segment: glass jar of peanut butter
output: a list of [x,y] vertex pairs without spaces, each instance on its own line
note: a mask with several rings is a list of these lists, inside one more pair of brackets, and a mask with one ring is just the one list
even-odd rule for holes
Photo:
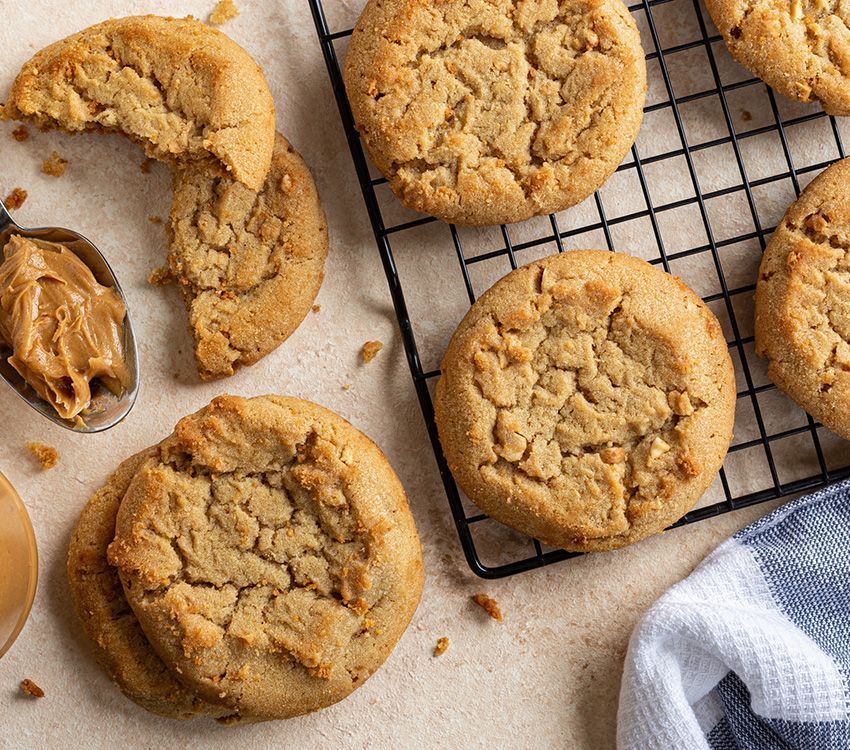
[[31,522],[22,501],[6,478],[0,472],[0,658],[6,653],[21,631],[28,616],[33,602],[37,583],[38,565],[36,544]]

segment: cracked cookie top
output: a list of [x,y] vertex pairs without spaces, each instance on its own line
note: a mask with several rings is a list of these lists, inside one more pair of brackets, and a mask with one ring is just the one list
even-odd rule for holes
[[107,20],[44,48],[25,64],[15,80],[3,112],[4,118],[29,120],[41,126],[62,128],[74,132],[89,130],[121,131],[143,146],[148,156],[169,162],[202,160],[218,167],[253,190],[260,190],[268,172],[274,140],[274,105],[266,80],[254,60],[227,36],[190,17],[178,19],[149,15]]
[[755,297],[755,344],[757,353],[768,359],[768,373],[771,379],[803,408],[826,426],[846,439],[850,439],[850,207],[847,196],[850,185],[850,158],[833,164],[813,180],[787,212],[772,236],[761,261]]
[[179,166],[174,175],[174,196],[168,228],[170,241],[169,270],[180,286],[190,316],[189,329],[195,340],[195,356],[200,376],[205,380],[232,375],[238,367],[253,364],[281,344],[298,326],[309,311],[321,285],[328,246],[327,224],[312,177],[301,157],[282,135],[277,134],[269,173],[259,193],[230,178],[213,174],[199,165]]
[[706,0],[706,7],[732,55],[743,65],[773,88],[786,96],[803,102],[820,101],[828,114],[850,115],[850,12],[846,4],[834,0]]
[[175,432],[137,472],[121,504],[108,560],[118,568],[127,598],[151,643],[170,667],[201,696],[224,703],[243,714],[261,718],[284,718],[316,710],[342,699],[362,683],[381,665],[406,627],[418,602],[422,585],[422,560],[418,537],[402,487],[380,450],[342,418],[316,405],[298,399],[269,396],[250,399],[221,396],[200,412],[178,422]]
[[632,145],[641,122],[646,83],[644,55],[636,25],[620,0],[447,0],[437,3],[420,0],[370,0],[355,28],[345,63],[346,88],[357,125],[373,160],[388,179],[393,191],[406,206],[458,224],[508,223],[567,208],[586,198],[616,169]]
[[663,529],[690,509],[716,476],[730,442],[735,405],[735,386],[731,360],[718,322],[699,297],[678,280],[637,258],[608,252],[574,250],[517,269],[498,282],[475,303],[454,334],[442,364],[435,405],[438,429],[448,463],[461,488],[482,510],[505,523],[554,546],[583,551],[609,549],[627,545]]
[[107,562],[107,548],[114,538],[116,517],[121,500],[132,478],[144,462],[155,455],[156,449],[150,448],[124,461],[87,503],[75,528],[69,548],[67,565],[68,581],[77,612],[95,650],[96,657],[125,695],[149,711],[171,718],[186,719],[201,715],[230,720],[234,720],[232,709],[204,701],[181,684],[157,655],[147,640],[124,594],[117,570]]

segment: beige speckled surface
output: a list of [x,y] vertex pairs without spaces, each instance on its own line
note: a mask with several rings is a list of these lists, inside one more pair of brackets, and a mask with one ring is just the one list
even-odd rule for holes
[[[144,381],[138,405],[126,422],[103,436],[76,436],[42,421],[6,388],[0,388],[0,465],[27,501],[41,547],[41,580],[33,613],[20,639],[0,663],[0,747],[232,747],[235,742],[257,747],[528,747],[607,748],[613,745],[617,696],[623,656],[632,625],[651,602],[729,534],[773,506],[761,506],[665,534],[623,551],[590,556],[495,583],[482,582],[469,573],[461,554],[412,387],[384,281],[305,0],[241,0],[239,17],[222,28],[250,51],[265,70],[278,106],[278,124],[313,168],[328,214],[332,245],[318,314],[311,314],[290,340],[261,363],[222,383],[198,383],[177,291],[150,287],[146,275],[165,258],[164,230],[146,217],[167,215],[170,203],[169,176],[164,166],[142,175],[140,150],[121,138],[37,133],[22,145],[10,139],[11,124],[0,124],[0,194],[22,185],[31,195],[17,216],[23,224],[55,223],[75,228],[97,241],[115,266],[134,311]],[[310,398],[344,415],[382,445],[409,492],[425,548],[427,588],[413,624],[383,669],[350,699],[317,715],[252,727],[224,728],[204,722],[181,724],[150,716],[124,698],[97,668],[73,616],[63,573],[67,541],[82,503],[122,458],[168,434],[178,416],[195,410],[223,389],[245,395],[274,391]],[[397,239],[397,258],[408,287],[426,368],[434,367],[466,303],[445,226],[431,225]],[[0,28],[0,92],[5,92],[18,68],[37,48],[110,15],[149,11],[206,16],[213,0],[58,2],[0,0],[5,19]],[[693,193],[682,158],[645,168],[656,202],[670,202]],[[695,38],[691,1],[676,0],[653,11],[664,46]],[[660,215],[660,228],[669,250],[705,243],[698,214],[689,208]],[[786,130],[792,154],[805,165],[838,155],[816,152],[832,137],[825,120]],[[698,152],[694,163],[705,191],[738,180],[728,146]],[[742,148],[752,179],[784,170],[776,134],[748,139]],[[718,237],[752,230],[742,193],[707,204]],[[690,138],[722,137],[727,127],[715,100],[700,100],[682,111]],[[710,71],[699,50],[682,52],[669,66],[678,95],[705,88]],[[601,192],[610,216],[641,209],[642,198],[632,170],[618,175]],[[736,127],[759,127],[770,114],[762,87],[728,95]],[[677,136],[667,109],[647,117],[639,142],[642,156],[677,147]],[[752,283],[758,258],[757,243],[723,249],[732,286]],[[755,191],[765,227],[777,220],[794,193],[787,179]],[[614,239],[618,248],[646,256],[655,245],[648,223],[621,223]],[[742,450],[729,465],[733,488],[763,486],[759,455]],[[802,414],[774,392],[762,394],[770,430],[800,425]],[[812,472],[804,450],[786,440],[776,446],[782,480]],[[718,281],[700,258],[674,267],[700,294],[711,294]],[[34,439],[53,444],[62,453],[58,467],[46,474],[36,469],[23,444]],[[334,29],[352,24],[362,0],[327,0]],[[506,617],[501,625],[488,619],[468,599],[479,589],[496,597]],[[40,174],[40,161],[54,149],[71,161],[60,180]],[[592,200],[564,214],[562,229],[595,219]],[[34,679],[48,694],[39,702],[18,697],[17,684],[24,676]],[[494,247],[499,230],[473,230],[463,236],[469,247]],[[472,279],[480,291],[508,268],[480,263]],[[735,440],[750,440],[756,435],[746,403],[740,410]],[[372,364],[361,365],[360,346],[372,338],[387,344]],[[718,64],[727,81],[746,78],[717,44]],[[664,90],[656,67],[650,66],[650,102],[659,100]],[[602,245],[604,238],[599,231],[572,239],[568,246]],[[743,335],[750,335],[750,294],[740,296]],[[839,462],[844,445],[823,434],[830,459]],[[431,657],[436,638],[445,635],[452,641],[445,655]],[[779,101],[780,109],[788,118],[813,109]],[[390,217],[407,216],[382,195]],[[533,227],[517,227],[514,239]]]

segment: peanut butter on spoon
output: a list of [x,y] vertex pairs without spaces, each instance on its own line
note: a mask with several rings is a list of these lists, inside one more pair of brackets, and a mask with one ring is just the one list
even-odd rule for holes
[[131,374],[126,362],[122,343],[126,308],[116,289],[99,284],[91,271],[74,253],[62,245],[13,235],[5,245],[0,271],[0,343],[12,350],[9,362],[27,383],[65,419],[73,419],[86,409],[92,398],[91,382],[97,379],[114,394],[119,395],[131,384]]

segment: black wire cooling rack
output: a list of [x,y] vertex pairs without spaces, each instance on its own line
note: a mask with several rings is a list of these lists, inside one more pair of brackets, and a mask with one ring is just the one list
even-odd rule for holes
[[[517,534],[479,512],[460,494],[443,457],[436,429],[431,394],[440,370],[424,368],[417,342],[419,319],[411,316],[394,250],[404,236],[432,223],[444,233],[445,265],[455,265],[470,305],[476,299],[475,271],[484,264],[501,261],[504,265],[480,290],[517,265],[571,246],[605,246],[633,253],[637,244],[644,258],[679,276],[679,267],[697,268],[698,277],[683,279],[700,293],[724,325],[739,384],[736,436],[717,481],[701,503],[674,526],[704,520],[733,510],[809,490],[850,475],[850,454],[840,441],[783,397],[767,379],[752,347],[750,308],[758,261],[776,221],[807,180],[837,158],[845,157],[841,124],[818,109],[790,103],[733,64],[698,0],[648,0],[628,6],[640,26],[647,60],[649,91],[643,127],[663,143],[646,149],[640,139],[614,177],[630,178],[634,189],[626,192],[643,203],[634,210],[605,199],[606,186],[578,207],[537,222],[534,231],[522,232],[522,225],[500,226],[494,248],[470,251],[462,230],[424,216],[394,223],[397,205],[378,197],[387,180],[372,175],[347,102],[339,61],[352,29],[331,30],[321,0],[310,0],[318,36],[397,315],[410,370],[464,553],[473,572],[484,578],[498,578],[557,562],[574,555]],[[444,300],[428,292],[435,314]],[[419,270],[405,277],[405,284],[422,281]],[[709,168],[702,156],[714,154],[714,169]],[[668,193],[677,180],[684,194]],[[485,558],[483,551],[494,552],[495,562]],[[443,335],[449,336],[459,316]],[[705,85],[693,82],[702,75]],[[749,157],[758,148],[759,159]],[[480,245],[481,234],[471,236]]]

